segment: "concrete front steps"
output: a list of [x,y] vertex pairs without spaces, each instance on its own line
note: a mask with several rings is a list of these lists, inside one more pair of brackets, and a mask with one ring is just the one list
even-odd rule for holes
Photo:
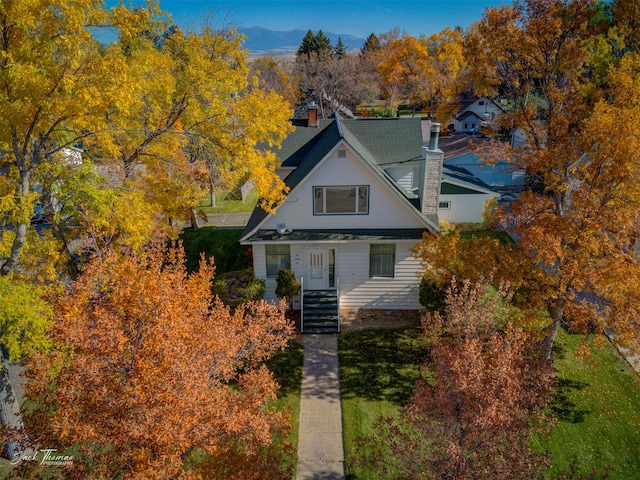
[[301,319],[302,333],[329,334],[340,332],[340,324],[338,304],[338,295],[336,290],[305,290],[302,296],[302,308]]

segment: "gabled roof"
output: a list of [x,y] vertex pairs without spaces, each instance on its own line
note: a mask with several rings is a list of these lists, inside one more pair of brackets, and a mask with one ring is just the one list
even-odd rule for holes
[[457,116],[456,119],[457,121],[461,121],[466,119],[471,116],[473,116],[480,120],[481,120],[481,117],[472,111],[465,111],[462,114]]
[[[384,170],[385,165],[416,161],[421,158],[422,138],[420,118],[350,119],[333,118],[328,120],[321,120],[318,127],[298,127],[285,139],[278,154],[282,162],[282,167],[295,168],[285,179],[285,183],[291,192],[313,169],[321,161],[342,141],[354,150],[397,194],[405,199],[408,207],[413,209],[434,231],[438,231],[438,222],[436,217],[428,217],[422,214],[416,206],[415,198],[398,185]],[[255,230],[269,214],[261,209],[255,209],[246,226],[243,237]]]
[[477,97],[474,93],[467,91],[460,94],[458,98],[459,112],[462,112],[468,108],[477,101],[482,99],[488,101],[492,103],[500,109],[503,110],[505,109],[497,102],[495,100],[488,97]]

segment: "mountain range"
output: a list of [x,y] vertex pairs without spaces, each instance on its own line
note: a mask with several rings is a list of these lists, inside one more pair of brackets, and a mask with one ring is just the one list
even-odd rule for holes
[[[244,34],[246,38],[244,46],[250,53],[252,57],[257,57],[267,55],[286,55],[295,54],[307,32],[303,30],[279,31],[274,31],[262,27],[255,26],[251,27],[244,27],[238,28],[239,33]],[[348,51],[360,49],[363,46],[365,39],[346,34],[336,34],[329,32],[323,32],[330,40],[332,45],[336,45],[340,37]]]

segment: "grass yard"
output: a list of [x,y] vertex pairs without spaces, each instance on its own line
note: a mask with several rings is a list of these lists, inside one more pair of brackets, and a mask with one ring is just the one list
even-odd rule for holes
[[[556,365],[558,369],[558,385],[552,409],[558,421],[552,432],[552,438],[539,442],[541,446],[552,451],[552,474],[562,470],[568,470],[573,462],[578,477],[583,478],[595,471],[602,473],[606,470],[610,480],[640,478],[640,385],[637,377],[626,362],[619,357],[608,343],[603,350],[593,348],[592,358],[575,359],[574,350],[584,340],[584,336],[560,333],[556,345]],[[605,478],[597,474],[595,478]]]
[[256,205],[258,198],[258,194],[256,189],[253,189],[244,202],[240,199],[236,199],[230,198],[226,195],[217,196],[216,201],[216,206],[214,207],[206,205],[201,206],[197,209],[209,214],[251,213]]
[[[591,359],[576,359],[573,351],[586,337],[577,335],[559,334],[557,342],[556,364],[558,371],[558,386],[552,408],[558,420],[550,439],[536,439],[534,446],[552,451],[552,465],[549,475],[550,479],[561,470],[568,471],[573,469],[573,478],[585,478],[596,469],[601,473],[594,478],[605,478],[601,474],[606,471],[610,480],[640,478],[640,386],[637,378],[628,366],[609,345],[603,350],[596,350]],[[423,374],[418,367],[426,358],[419,339],[419,327],[408,327],[391,330],[363,330],[350,333],[339,339],[339,350],[346,466],[348,478],[361,480],[378,478],[375,472],[353,465],[359,449],[357,438],[372,434],[371,425],[377,416],[397,415],[410,398],[414,383]]]
[[339,338],[339,356],[343,422],[343,431],[347,479],[377,479],[375,472],[357,469],[352,464],[360,448],[356,440],[362,436],[368,436],[373,433],[371,426],[378,416],[395,416],[408,401],[413,391],[413,386],[421,375],[419,366],[425,361],[425,350],[421,348],[420,327],[406,327],[397,329],[366,329],[349,333]]
[[267,366],[274,375],[281,387],[278,393],[277,404],[279,408],[290,411],[293,428],[291,433],[287,439],[287,443],[291,448],[291,454],[284,457],[285,467],[293,470],[293,476],[295,474],[297,462],[298,429],[300,409],[300,394],[302,377],[303,361],[303,348],[301,344],[291,340],[286,350],[276,353],[272,358],[267,361]]

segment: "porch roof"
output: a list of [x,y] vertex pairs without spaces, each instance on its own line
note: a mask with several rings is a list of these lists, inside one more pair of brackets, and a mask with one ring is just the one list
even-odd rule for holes
[[242,243],[255,243],[264,242],[269,243],[276,242],[280,243],[309,242],[337,242],[360,241],[408,240],[421,240],[426,229],[417,229],[328,229],[318,230],[312,229],[294,230],[289,233],[284,234],[280,234],[275,230],[259,230],[249,237],[245,239]]

